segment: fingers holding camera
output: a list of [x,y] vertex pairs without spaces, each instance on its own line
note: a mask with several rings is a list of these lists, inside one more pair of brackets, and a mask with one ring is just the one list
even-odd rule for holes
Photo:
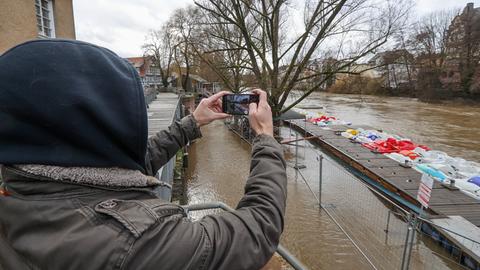
[[273,121],[272,116],[271,109],[267,101],[267,95],[265,91],[258,89],[251,91],[259,96],[259,101],[258,105],[255,103],[250,103],[249,108],[249,119],[250,125],[257,135],[263,134],[268,135],[273,137]]
[[209,104],[213,104],[219,101],[221,102],[222,97],[225,95],[230,94],[230,92],[226,91],[221,91],[211,96],[206,99]]
[[200,127],[208,124],[215,120],[224,119],[229,117],[229,115],[222,112],[221,98],[230,92],[222,91],[213,95],[208,98],[202,99],[192,115],[195,119],[197,123]]
[[222,99],[217,99],[219,100],[214,101],[212,105],[211,106],[212,110],[213,110],[217,113],[221,113],[223,112],[222,105]]

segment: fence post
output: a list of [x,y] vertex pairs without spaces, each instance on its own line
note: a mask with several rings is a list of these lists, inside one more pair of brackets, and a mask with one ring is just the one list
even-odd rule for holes
[[296,133],[295,136],[295,169],[298,169],[298,133]]
[[416,219],[414,215],[410,213],[408,216],[408,224],[407,233],[405,241],[405,244],[402,257],[402,261],[401,270],[408,270],[410,262],[412,249],[413,249],[413,242],[415,237],[416,227]]
[[294,165],[295,173],[295,181],[297,181],[298,175],[298,169],[299,171],[298,164],[298,133],[296,133],[295,136],[295,166]]
[[321,202],[322,193],[322,189],[323,175],[322,176],[323,170],[323,156],[321,153],[318,158],[319,162],[319,205],[320,209],[322,207]]
[[388,235],[389,230],[389,226],[391,215],[391,210],[388,210],[387,216],[386,229],[384,230]]

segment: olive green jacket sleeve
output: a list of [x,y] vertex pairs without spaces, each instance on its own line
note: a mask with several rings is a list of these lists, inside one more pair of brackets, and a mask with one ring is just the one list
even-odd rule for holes
[[155,175],[157,171],[173,157],[174,157],[177,152],[188,143],[196,139],[201,137],[201,133],[194,118],[190,115],[185,117],[179,121],[174,122],[169,128],[169,130],[163,130],[157,133],[148,139],[146,160],[147,172],[148,175]]
[[254,142],[250,171],[250,175],[245,186],[245,193],[234,212],[226,212],[216,215],[209,215],[196,222],[192,222],[185,218],[177,220],[164,221],[161,225],[147,232],[133,244],[126,262],[126,269],[259,269],[271,258],[279,243],[280,236],[284,227],[284,216],[286,204],[287,188],[286,165],[283,155],[282,147],[272,137],[263,135],[257,137]]
[[277,248],[284,225],[284,216],[286,204],[287,188],[286,166],[282,148],[276,140],[269,136],[262,135],[256,138],[253,146],[250,175],[245,187],[245,194],[237,206],[236,211],[219,215],[206,216],[200,223],[211,242],[212,249],[207,263],[209,269],[259,269],[269,260]]

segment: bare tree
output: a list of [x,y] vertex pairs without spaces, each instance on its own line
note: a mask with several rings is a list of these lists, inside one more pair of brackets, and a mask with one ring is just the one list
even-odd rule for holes
[[442,11],[437,11],[426,15],[413,25],[413,36],[409,41],[411,49],[423,60],[423,65],[428,64],[428,67],[433,68],[442,68],[447,56],[447,45],[449,38],[449,27],[454,17],[458,15],[459,10],[446,10]]
[[[190,90],[190,76],[192,68],[199,65],[197,57],[193,50],[191,44],[200,38],[198,28],[198,24],[200,20],[200,13],[198,8],[194,6],[187,6],[189,7],[177,9],[167,24],[168,25],[168,29],[174,38],[174,59],[178,66],[183,88],[186,90]],[[182,74],[181,65],[185,67],[185,74]]]
[[146,38],[145,44],[142,47],[146,56],[151,56],[155,63],[159,67],[162,83],[166,88],[168,85],[168,79],[170,76],[170,69],[173,57],[173,53],[174,47],[172,34],[171,33],[165,24],[160,30],[150,30]]
[[[400,26],[410,6],[409,0],[386,1],[364,0],[303,1],[303,8],[295,7],[286,0],[199,0],[194,2],[205,12],[206,16],[213,16],[215,22],[223,27],[241,35],[241,43],[232,40],[221,33],[210,37],[229,44],[219,48],[224,51],[240,51],[247,55],[247,61],[242,65],[255,76],[257,85],[268,91],[270,104],[276,115],[288,110],[300,102],[334,76],[338,72],[346,71],[356,61],[374,52],[383,45],[387,43],[388,39]],[[307,75],[305,72],[311,60],[320,56],[330,55],[335,52],[337,63],[326,72],[323,68]],[[316,79],[298,98],[286,106],[289,95],[301,81]],[[299,15],[303,17],[303,22],[298,22]]]
[[247,51],[243,49],[246,42],[238,27],[225,22],[223,18],[204,10],[201,10],[202,14],[201,19],[197,28],[200,33],[201,37],[196,43],[191,43],[197,55],[201,58],[203,63],[207,65],[209,69],[216,73],[217,77],[221,80],[226,88],[233,92],[239,92],[247,85],[248,77],[252,70],[249,64],[249,59]]
[[202,38],[192,45],[195,51],[202,60],[217,76],[223,83],[227,89],[233,92],[239,92],[246,84],[245,78],[251,69],[248,63],[248,56],[246,50],[242,49],[245,42],[241,34],[238,29],[229,24],[224,23],[220,17],[204,12],[201,21],[200,29]]

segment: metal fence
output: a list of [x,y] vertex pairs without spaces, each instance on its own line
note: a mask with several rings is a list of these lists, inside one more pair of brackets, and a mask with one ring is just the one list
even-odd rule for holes
[[147,105],[151,103],[154,99],[155,101],[158,92],[157,91],[154,87],[145,87],[144,90],[145,102]]
[[[207,214],[217,213],[223,210],[224,211],[231,212],[235,210],[224,203],[220,202],[214,202],[212,203],[206,203],[202,204],[192,205],[183,206],[189,213],[197,211],[203,212],[203,215],[196,215],[197,219]],[[307,270],[307,267],[303,265],[300,261],[285,248],[279,244],[277,248],[277,253],[289,264],[296,270]]]
[[408,212],[380,194],[376,193],[350,173],[333,161],[320,155],[319,159],[319,193],[318,197],[323,209],[342,229],[345,233],[371,264],[373,269],[408,269],[407,265],[413,237],[413,221]]
[[[304,142],[300,148],[298,140],[292,140],[290,146],[295,158],[294,168],[297,176],[302,179],[321,208],[341,230],[370,265],[372,269],[469,269],[480,270],[480,266],[466,250],[480,250],[480,242],[466,235],[441,226],[422,216],[403,207],[364,181],[354,170],[350,170],[309,143]],[[237,116],[225,124],[234,132],[250,144],[254,138],[249,127],[247,117]],[[305,159],[317,158],[318,164],[317,169],[307,168],[297,159],[301,156]],[[300,133],[295,133],[297,139],[302,137]],[[288,134],[282,134],[289,136],[293,135],[291,129]],[[314,154],[309,156],[307,149]],[[450,238],[444,236],[450,233]]]
[[[299,176],[309,188],[321,207],[343,232],[374,269],[479,269],[477,264],[464,256],[461,249],[440,235],[439,231],[444,230],[429,220],[409,211],[360,179],[355,173],[348,170],[333,159],[319,152],[311,147],[317,155],[318,166],[316,177],[312,177],[312,167],[307,176],[297,160],[295,166]],[[479,243],[465,235],[453,232],[464,247],[473,249],[478,248]],[[299,156],[298,149],[295,156]]]
[[[174,156],[163,166],[159,169],[155,176],[163,184],[156,188],[155,192],[157,196],[167,201],[171,201],[172,192],[172,188],[174,176],[175,167],[176,163],[176,157]],[[144,89],[145,101],[147,106],[154,100],[155,100],[158,93],[158,90],[154,87],[145,87]],[[180,120],[183,116],[183,112],[182,107],[181,100],[179,97],[175,110],[173,117],[170,124],[172,124],[176,121]]]
[[[171,201],[173,182],[174,178],[174,174],[176,163],[176,156],[173,156],[165,165],[161,167],[159,171],[157,172],[156,177],[161,181],[162,185],[157,188],[156,192],[159,197],[167,201]],[[171,124],[172,124],[176,121],[180,120],[183,116],[183,112],[181,103],[181,99],[179,99],[177,104]]]
[[226,121],[225,122],[225,123],[230,130],[240,136],[241,139],[250,144],[252,144],[253,140],[255,136],[249,125],[248,117],[235,115],[230,119]]

